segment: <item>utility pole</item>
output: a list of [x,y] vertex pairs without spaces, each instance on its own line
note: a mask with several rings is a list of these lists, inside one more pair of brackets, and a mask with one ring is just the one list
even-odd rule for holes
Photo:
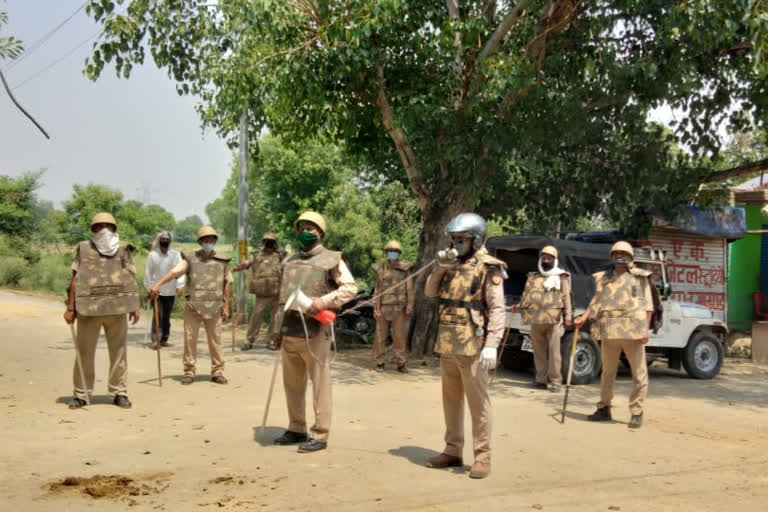
[[[247,234],[248,218],[248,146],[247,123],[247,111],[240,116],[239,127],[240,132],[239,139],[239,176],[238,217],[237,235],[238,241],[238,263],[242,263],[246,261],[248,256],[247,254],[248,240]],[[239,323],[246,323],[248,318],[247,313],[247,302],[244,273],[240,273],[237,283],[237,302],[238,318],[235,320]]]

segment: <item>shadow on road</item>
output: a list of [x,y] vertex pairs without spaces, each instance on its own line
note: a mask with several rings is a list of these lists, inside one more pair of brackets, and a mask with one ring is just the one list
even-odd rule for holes
[[[421,447],[415,446],[402,446],[398,448],[387,450],[391,455],[404,458],[416,465],[426,468],[426,463],[429,458],[439,455],[439,452]],[[452,472],[458,474],[464,473],[470,469],[470,467],[465,465],[460,467],[447,468]]]
[[280,436],[285,432],[285,428],[271,426],[267,426],[263,429],[259,426],[253,426],[253,440],[263,447],[274,446],[274,440]]

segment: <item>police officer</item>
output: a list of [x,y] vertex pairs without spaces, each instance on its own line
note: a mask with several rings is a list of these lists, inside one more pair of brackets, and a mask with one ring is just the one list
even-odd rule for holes
[[[274,345],[282,350],[283,375],[289,419],[288,430],[273,442],[279,445],[299,444],[298,451],[302,453],[319,451],[327,447],[331,417],[331,390],[330,367],[331,333],[330,328],[311,318],[323,310],[339,308],[355,296],[357,289],[354,279],[343,260],[340,252],[331,251],[322,246],[322,240],[326,232],[326,220],[318,213],[309,211],[300,215],[294,224],[300,250],[289,257],[284,261],[279,297],[278,321],[279,331],[273,337]],[[312,382],[315,422],[310,429],[311,439],[307,434],[305,403],[307,376]],[[311,299],[311,306],[302,313],[294,309],[284,310],[287,300],[299,289]]]
[[104,329],[109,353],[110,365],[108,386],[109,392],[115,394],[113,403],[119,407],[130,408],[132,404],[128,398],[126,389],[127,359],[126,351],[128,319],[135,325],[139,319],[139,293],[136,278],[136,270],[132,260],[133,246],[119,241],[116,221],[111,214],[103,212],[95,215],[91,222],[92,239],[87,242],[80,242],[76,248],[72,268],[73,276],[70,284],[67,308],[64,314],[65,321],[70,325],[77,319],[77,348],[83,366],[82,370],[86,381],[82,383],[76,361],[73,373],[74,396],[68,404],[71,409],[83,407],[86,403],[86,393],[93,389],[95,374],[94,362],[96,347],[100,331]]
[[640,428],[643,421],[643,404],[647,395],[648,377],[645,347],[648,341],[649,328],[654,310],[650,279],[651,272],[633,266],[634,251],[631,245],[623,240],[612,245],[610,252],[612,267],[609,271],[598,272],[593,275],[595,282],[595,293],[585,313],[576,319],[576,325],[581,326],[590,318],[596,323],[594,330],[601,341],[602,374],[601,379],[601,396],[596,412],[587,418],[591,421],[612,421],[611,404],[614,394],[615,377],[620,356],[623,350],[630,365],[635,386],[629,401],[631,416],[629,428]]
[[554,392],[558,392],[562,381],[561,364],[561,338],[564,329],[571,326],[573,318],[571,298],[571,284],[570,275],[558,266],[558,250],[549,244],[540,251],[538,266],[538,272],[529,272],[521,301],[521,317],[523,325],[530,325],[536,372],[534,386]]
[[267,345],[271,346],[272,336],[275,323],[275,318],[278,308],[278,296],[281,272],[281,263],[282,255],[278,250],[276,234],[266,232],[262,237],[263,250],[253,253],[252,260],[233,267],[232,271],[236,272],[246,269],[251,269],[249,287],[250,293],[255,294],[254,310],[250,320],[247,335],[247,342],[240,349],[249,350],[254,347],[260,330],[265,311],[269,308],[270,320],[270,331]]
[[449,222],[444,231],[451,238],[454,251],[440,251],[438,268],[429,276],[425,288],[426,297],[438,297],[439,325],[435,351],[440,354],[443,405],[446,427],[445,440],[446,446],[442,453],[428,460],[427,467],[442,468],[463,465],[464,423],[463,413],[465,394],[469,406],[472,423],[474,462],[469,477],[484,478],[490,474],[491,405],[488,393],[489,370],[495,368],[497,360],[497,349],[502,337],[505,317],[503,286],[506,263],[490,256],[484,246],[487,229],[485,220],[475,213],[462,213]]
[[184,375],[181,380],[182,384],[188,385],[193,383],[196,372],[196,353],[199,330],[201,323],[205,327],[212,367],[211,372],[211,381],[218,384],[227,384],[227,379],[223,376],[224,362],[221,347],[221,320],[227,318],[232,278],[232,274],[228,266],[230,259],[217,256],[214,249],[218,236],[213,227],[203,226],[198,231],[198,239],[201,249],[194,252],[182,252],[182,261],[149,290],[151,298],[158,296],[162,285],[183,275],[187,276],[187,291],[184,315],[185,339],[183,362]]
[[374,315],[376,319],[376,329],[373,353],[377,371],[384,371],[386,348],[386,341],[390,325],[392,329],[393,350],[395,357],[398,371],[402,373],[408,373],[406,365],[406,340],[408,325],[408,318],[412,315],[414,301],[413,284],[410,276],[413,263],[399,259],[403,249],[397,240],[390,240],[385,246],[387,262],[375,264],[372,267],[377,276],[376,287],[376,297],[374,301]]

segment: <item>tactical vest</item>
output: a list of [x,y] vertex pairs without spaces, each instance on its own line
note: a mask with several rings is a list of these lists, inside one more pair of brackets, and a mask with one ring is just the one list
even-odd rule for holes
[[249,291],[259,297],[273,297],[278,295],[280,282],[281,270],[281,259],[280,255],[276,250],[270,254],[263,252],[254,254],[251,269],[251,273],[249,285]]
[[[563,297],[562,290],[555,289],[547,290],[544,286],[544,281],[548,278],[538,272],[531,272],[528,275],[520,306],[521,310],[521,321],[523,325],[542,324],[555,324],[559,323],[562,317],[563,303]],[[565,273],[557,277],[561,280],[561,289],[563,276],[569,279],[569,274]]]
[[596,328],[592,333],[602,340],[615,339],[641,339],[648,336],[648,324],[644,296],[644,286],[650,285],[649,280],[650,272],[632,266],[628,271],[619,276],[610,271],[597,272],[593,275],[595,282],[595,299],[593,303],[594,313],[597,317]]
[[135,276],[128,269],[128,265],[132,262],[130,258],[133,247],[127,244],[121,243],[116,254],[112,256],[100,255],[91,241],[78,243],[79,264],[76,276],[76,297],[75,306],[78,314],[84,316],[102,316],[128,313],[139,309],[139,292]]
[[[385,308],[400,311],[407,306],[408,301],[407,290],[407,279],[410,273],[413,264],[406,261],[397,261],[393,267],[387,263],[375,264],[373,268],[377,275],[376,289],[378,293],[383,293],[380,297],[380,304],[382,309]],[[398,282],[400,285],[392,289]]]
[[[300,251],[290,256],[283,264],[282,277],[279,296],[279,310],[283,311],[289,296],[299,288],[310,298],[320,297],[338,288],[331,276],[330,271],[338,266],[341,261],[341,252],[331,251],[321,246],[307,254]],[[286,336],[304,338],[305,334],[301,316],[298,311],[291,309],[283,314],[280,332]],[[319,333],[322,326],[319,322],[305,315],[304,319],[307,327],[307,334],[311,339]]]
[[486,251],[482,250],[466,261],[448,269],[443,276],[438,297],[439,309],[439,318],[438,335],[435,351],[440,354],[449,354],[465,356],[474,356],[482,349],[487,322],[487,307],[484,294],[485,283],[489,270],[494,266],[505,268],[505,263],[490,256]]
[[224,301],[224,290],[228,259],[218,257],[214,255],[208,258],[204,258],[201,250],[193,253],[182,252],[182,258],[188,262],[188,273],[186,303],[206,320],[212,318],[221,313]]

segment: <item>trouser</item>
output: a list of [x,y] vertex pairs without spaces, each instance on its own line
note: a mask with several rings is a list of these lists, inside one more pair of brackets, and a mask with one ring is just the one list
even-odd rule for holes
[[221,319],[220,314],[216,314],[213,318],[205,319],[200,314],[187,304],[184,313],[185,334],[184,339],[183,369],[185,375],[195,376],[196,370],[196,357],[198,336],[201,323],[205,328],[211,361],[211,376],[223,375],[224,361],[221,348]]
[[156,342],[158,341],[158,335],[160,335],[160,341],[165,342],[168,340],[170,332],[170,320],[175,300],[175,296],[171,295],[172,296],[158,296],[157,303],[158,310],[157,315],[160,326],[158,330],[155,318],[154,311],[152,313],[152,340]]
[[324,329],[307,343],[303,338],[283,336],[282,343],[283,376],[289,419],[289,431],[307,433],[305,396],[308,376],[312,383],[312,392],[315,422],[310,429],[311,437],[322,442],[327,442],[330,427],[332,402],[331,393],[330,360],[331,339],[328,332]]
[[82,363],[85,383],[81,382],[80,374],[76,359],[73,371],[74,395],[79,398],[85,400],[87,390],[93,391],[95,378],[95,353],[100,331],[103,326],[108,348],[110,364],[108,380],[108,391],[116,395],[127,395],[127,335],[128,323],[126,314],[119,314],[115,315],[95,316],[77,316],[77,349]]
[[444,453],[457,457],[462,457],[464,441],[464,395],[469,406],[472,424],[474,459],[489,462],[491,457],[490,441],[491,433],[491,418],[492,410],[488,392],[489,372],[480,365],[478,357],[442,355],[440,361],[442,384],[442,397],[446,428]]
[[274,331],[275,317],[278,310],[278,296],[268,297],[263,297],[255,296],[254,310],[250,320],[247,335],[248,342],[252,344],[256,342],[259,332],[261,328],[265,311],[269,308],[270,319],[268,340],[271,342],[271,338]]
[[601,341],[602,374],[601,379],[601,398],[596,407],[610,407],[614,394],[614,384],[620,355],[623,350],[630,365],[635,388],[629,398],[629,406],[632,415],[639,415],[643,413],[643,404],[647,395],[648,387],[648,375],[645,346],[637,340],[615,339]]
[[561,362],[561,337],[563,332],[562,323],[556,324],[533,324],[531,327],[531,334],[536,374],[535,379],[537,383],[547,384],[545,383],[560,384],[562,381]]
[[397,365],[402,367],[406,362],[406,342],[408,323],[408,318],[400,307],[398,310],[383,308],[381,317],[376,320],[376,324],[375,337],[373,349],[375,364],[382,364],[385,362],[386,350],[386,341],[390,325],[392,329],[392,349],[394,353]]

